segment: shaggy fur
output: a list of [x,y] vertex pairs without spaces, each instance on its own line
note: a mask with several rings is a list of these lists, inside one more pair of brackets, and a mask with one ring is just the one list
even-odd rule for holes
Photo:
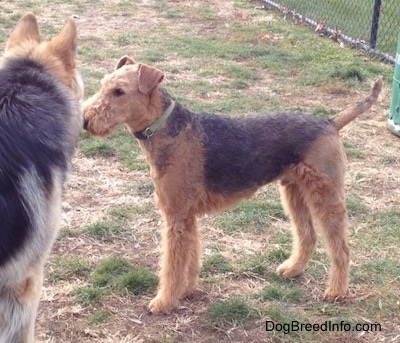
[[304,272],[317,240],[315,226],[319,227],[323,233],[332,263],[325,299],[331,301],[345,296],[348,286],[350,252],[346,237],[347,219],[344,190],[345,154],[339,139],[338,131],[375,102],[382,88],[382,80],[376,81],[371,95],[359,104],[340,113],[333,119],[323,119],[300,113],[288,113],[249,115],[241,117],[193,113],[177,102],[169,116],[156,132],[146,137],[150,127],[168,110],[172,100],[166,91],[159,86],[164,76],[162,72],[144,64],[136,64],[130,57],[123,57],[118,63],[115,71],[103,79],[101,90],[83,104],[85,128],[94,135],[107,135],[123,123],[127,124],[131,132],[137,137],[150,165],[157,203],[163,214],[165,226],[162,232],[162,260],[158,295],[150,303],[150,311],[168,313],[177,306],[180,299],[190,294],[196,287],[201,266],[201,247],[196,220],[201,215],[222,210],[236,205],[239,201],[252,195],[260,186],[279,179],[283,204],[292,222],[294,242],[291,256],[278,267],[277,272],[287,277],[294,277]]
[[6,45],[6,49],[0,64],[0,276],[0,343],[26,343],[34,341],[34,324],[42,283],[44,265],[58,230],[61,205],[62,185],[66,177],[74,149],[82,124],[78,100],[83,96],[83,85],[75,67],[75,53],[77,41],[76,25],[72,19],[68,19],[60,34],[48,42],[41,42],[37,20],[33,14],[28,13],[19,20]]

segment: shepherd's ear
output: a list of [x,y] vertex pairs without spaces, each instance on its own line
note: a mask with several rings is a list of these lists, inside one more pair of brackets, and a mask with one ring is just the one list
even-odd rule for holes
[[39,28],[36,17],[32,13],[28,13],[23,16],[19,20],[11,34],[6,44],[6,51],[20,45],[24,42],[29,40],[35,42],[39,44],[41,39],[40,38]]
[[69,17],[60,33],[50,41],[49,46],[51,50],[57,57],[63,61],[66,66],[73,69],[75,68],[75,59],[76,51],[77,47],[78,37],[77,29],[75,21],[72,17]]
[[164,73],[158,69],[153,67],[148,66],[144,64],[139,64],[138,72],[138,76],[139,90],[141,93],[146,95],[148,94],[153,90],[163,81],[164,77]]
[[134,59],[128,56],[124,56],[122,57],[121,57],[119,61],[118,61],[116,66],[115,69],[119,69],[120,68],[124,65],[135,64],[135,63]]

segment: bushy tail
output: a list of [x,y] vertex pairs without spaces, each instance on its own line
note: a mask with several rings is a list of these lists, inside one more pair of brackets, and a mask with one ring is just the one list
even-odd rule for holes
[[371,107],[376,101],[383,87],[383,82],[382,78],[378,78],[375,82],[372,88],[372,90],[368,97],[354,106],[346,109],[338,113],[335,117],[331,118],[332,123],[338,131],[361,114],[371,108]]

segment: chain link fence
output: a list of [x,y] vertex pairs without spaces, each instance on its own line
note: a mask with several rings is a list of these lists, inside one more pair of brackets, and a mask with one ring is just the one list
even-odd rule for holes
[[318,31],[334,38],[341,42],[345,42],[354,45],[382,58],[393,63],[396,52],[397,40],[400,29],[400,0],[280,0],[276,1],[262,0],[266,7],[278,10],[286,16],[292,17],[297,21],[301,21]]

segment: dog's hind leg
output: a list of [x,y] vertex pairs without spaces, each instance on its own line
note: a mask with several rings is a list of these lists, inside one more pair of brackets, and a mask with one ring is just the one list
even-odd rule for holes
[[37,267],[32,274],[13,288],[7,286],[0,290],[0,343],[34,343],[34,327],[37,309],[39,302],[43,279],[43,267]]
[[277,268],[277,273],[287,277],[295,277],[303,273],[313,251],[317,240],[317,236],[313,226],[311,215],[303,197],[303,195],[296,183],[291,183],[290,180],[281,180],[280,190],[282,202],[285,209],[290,218],[292,227],[293,238],[292,255]]
[[321,229],[325,242],[327,252],[331,260],[331,266],[329,275],[328,286],[325,292],[325,299],[329,301],[334,301],[346,294],[348,287],[350,255],[350,249],[347,240],[347,234],[348,220],[345,202],[343,179],[338,167],[336,177],[330,177],[301,164],[297,167],[299,171],[298,176],[302,180],[301,189],[305,200],[310,210],[311,215],[316,225]]
[[[317,196],[316,192],[311,198],[310,203],[314,204],[313,215],[318,225],[321,229],[325,243],[326,248],[331,260],[331,266],[329,275],[328,286],[323,297],[328,301],[334,301],[344,296],[347,292],[349,279],[350,249],[347,240],[347,233],[348,221],[347,212],[344,199],[340,191],[333,186],[330,187],[325,187]],[[329,193],[329,199],[326,198]]]
[[174,215],[165,214],[165,227],[162,233],[162,257],[159,288],[157,295],[149,304],[150,311],[154,313],[170,313],[178,304],[178,302],[186,290],[188,285],[193,286],[192,283],[197,281],[198,274],[194,280],[193,273],[199,271],[196,267],[190,271],[192,280],[188,280],[189,271],[193,266],[192,260],[199,257],[197,252],[192,249],[199,246],[199,234],[196,225],[196,220],[195,216],[189,216],[183,219],[176,218]]

